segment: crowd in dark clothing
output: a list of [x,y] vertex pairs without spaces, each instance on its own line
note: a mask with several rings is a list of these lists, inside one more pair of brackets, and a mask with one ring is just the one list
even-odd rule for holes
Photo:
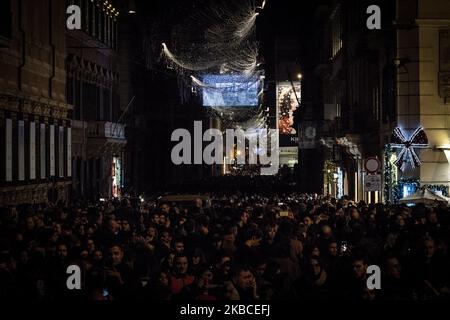
[[[213,201],[210,207],[198,198],[191,205],[144,200],[135,202],[125,198],[90,204],[75,203],[69,206],[60,205],[30,205],[2,208],[0,219],[0,299],[23,299],[31,301],[51,301],[67,299],[133,301],[181,299],[198,300],[268,300],[283,299],[322,300],[337,299],[360,300],[423,300],[450,299],[450,269],[448,248],[450,243],[450,210],[445,204],[428,207],[420,204],[410,207],[404,205],[352,203],[347,197],[339,199],[294,193],[271,195],[233,193],[226,195],[210,195]],[[67,266],[77,264],[81,270],[81,290],[67,290]],[[375,264],[381,268],[381,289],[368,289],[367,284],[367,267]]]
[[[276,175],[272,176],[269,175],[265,176],[260,174],[261,167],[255,166],[250,173],[244,173],[240,172],[235,174],[229,174],[220,176],[204,177],[200,176],[196,178],[180,182],[176,185],[171,185],[166,188],[177,193],[183,193],[187,190],[192,193],[209,193],[220,194],[225,193],[229,194],[236,192],[236,186],[238,186],[240,192],[251,194],[266,194],[268,190],[275,190],[279,193],[287,194],[298,191],[298,176],[296,169],[292,170],[285,166],[281,167]],[[149,192],[154,194],[154,190]]]

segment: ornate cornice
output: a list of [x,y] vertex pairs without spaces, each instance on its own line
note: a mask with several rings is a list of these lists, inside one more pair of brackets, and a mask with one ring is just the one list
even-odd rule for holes
[[67,119],[68,111],[72,109],[72,105],[63,102],[59,102],[54,100],[42,97],[37,97],[20,95],[16,95],[8,93],[0,93],[0,109],[7,110],[15,112],[22,112],[27,114],[31,114],[39,116],[49,117],[53,117],[59,119]]
[[109,87],[113,85],[118,82],[117,74],[110,70],[102,67],[99,65],[77,56],[73,55],[69,55],[66,64],[67,68],[67,72],[70,76],[86,82],[100,86]]

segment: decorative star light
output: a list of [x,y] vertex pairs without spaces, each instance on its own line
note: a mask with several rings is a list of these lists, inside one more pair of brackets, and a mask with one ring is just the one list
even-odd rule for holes
[[410,163],[412,168],[420,166],[421,162],[419,158],[414,149],[415,148],[428,148],[428,139],[426,134],[422,126],[420,126],[413,132],[409,139],[407,139],[400,128],[396,127],[391,138],[392,142],[391,144],[392,148],[401,149],[401,150],[396,161],[395,160],[395,165],[400,168],[401,171],[404,171],[408,162]]

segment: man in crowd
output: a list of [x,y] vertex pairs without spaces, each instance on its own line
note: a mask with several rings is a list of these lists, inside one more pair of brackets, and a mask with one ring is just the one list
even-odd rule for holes
[[[65,268],[70,264],[77,264],[83,269],[83,291],[79,294],[88,299],[144,299],[148,296],[164,299],[173,298],[209,283],[206,297],[249,300],[277,298],[281,299],[301,296],[336,297],[355,300],[450,299],[450,266],[449,262],[450,230],[450,209],[444,206],[429,208],[420,205],[410,208],[402,205],[382,204],[370,205],[350,203],[346,197],[338,199],[305,194],[276,192],[277,185],[267,178],[264,183],[254,185],[256,191],[248,194],[234,192],[209,195],[218,202],[210,208],[205,208],[206,201],[197,200],[194,205],[184,206],[153,202],[136,205],[126,199],[87,204],[77,202],[67,206],[42,204],[3,208],[0,217],[0,297],[31,299],[36,301],[51,300],[67,295]],[[370,264],[380,265],[382,273],[382,288],[378,290],[367,290],[367,269]]]

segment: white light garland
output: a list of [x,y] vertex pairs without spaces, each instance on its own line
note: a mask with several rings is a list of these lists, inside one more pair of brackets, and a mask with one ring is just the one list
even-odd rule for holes
[[[162,53],[169,67],[175,69],[185,82],[191,80],[192,92],[199,93],[204,89],[213,90],[233,90],[240,91],[242,86],[252,85],[257,81],[262,81],[262,74],[259,70],[260,63],[258,62],[259,50],[255,37],[255,24],[258,16],[265,5],[267,1],[255,0],[213,0],[207,5],[195,8],[195,12],[188,13],[172,30],[171,50],[166,43],[162,43]],[[231,126],[238,124],[246,128],[266,128],[267,114],[263,111],[264,107],[260,105],[256,107],[237,108],[221,107],[214,106],[208,110],[213,113]],[[215,75],[213,74],[241,76],[242,80],[233,84],[234,88],[230,87],[219,87],[202,81],[203,75]],[[264,87],[258,88],[258,96],[261,100]]]
[[401,149],[400,153],[399,153],[395,162],[395,165],[399,167],[401,171],[405,171],[407,163],[410,163],[412,169],[421,165],[421,161],[413,148],[429,148],[428,139],[426,135],[422,126],[417,127],[409,138],[406,138],[403,132],[400,128],[396,127],[394,130],[392,140],[391,147],[397,149]]

